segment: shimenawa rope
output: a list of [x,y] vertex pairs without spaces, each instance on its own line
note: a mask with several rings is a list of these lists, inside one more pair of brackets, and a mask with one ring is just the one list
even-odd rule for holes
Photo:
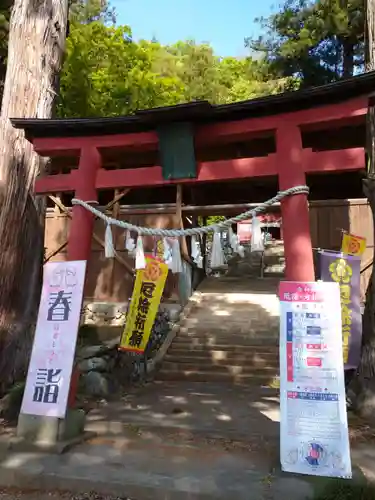
[[263,212],[273,205],[286,197],[298,194],[309,194],[309,187],[305,185],[300,185],[278,192],[276,196],[262,203],[258,206],[247,211],[239,215],[211,225],[200,227],[184,229],[162,229],[142,227],[123,221],[109,217],[86,202],[82,200],[74,198],[71,204],[81,206],[102,220],[107,224],[108,228],[113,225],[120,227],[126,230],[134,231],[139,235],[146,235],[166,237],[174,237],[189,236],[203,234],[213,231],[218,231],[229,227],[233,224],[254,217],[259,213]]

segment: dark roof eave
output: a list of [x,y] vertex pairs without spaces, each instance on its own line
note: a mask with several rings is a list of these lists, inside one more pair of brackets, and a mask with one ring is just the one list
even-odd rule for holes
[[250,116],[254,117],[269,116],[285,112],[322,106],[333,103],[340,102],[362,95],[371,95],[375,86],[375,71],[323,86],[262,97],[256,99],[229,104],[213,106],[206,101],[201,101],[173,106],[140,111],[133,115],[105,118],[38,119],[16,118],[11,119],[12,125],[16,128],[25,130],[26,136],[29,140],[38,137],[55,137],[105,135],[120,133],[128,133],[152,130],[164,124],[179,121],[189,121],[195,123],[201,123],[237,120]]

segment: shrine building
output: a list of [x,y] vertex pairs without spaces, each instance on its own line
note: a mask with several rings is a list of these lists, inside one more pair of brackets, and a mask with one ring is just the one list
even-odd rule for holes
[[[133,115],[112,118],[52,119],[15,118],[11,120],[14,127],[22,129],[38,154],[51,159],[46,174],[36,180],[35,194],[48,196],[49,204],[46,223],[46,259],[90,260],[86,296],[99,299],[126,300],[130,290],[132,265],[119,238],[116,242],[118,257],[111,267],[103,262],[103,228],[96,229],[93,216],[81,206],[71,206],[72,197],[96,203],[114,217],[129,220],[141,225],[160,227],[188,227],[197,223],[198,217],[238,214],[271,198],[279,191],[295,186],[309,185],[310,195],[300,194],[285,198],[275,210],[281,214],[287,280],[314,281],[314,248],[338,249],[343,229],[368,237],[368,249],[363,261],[367,274],[371,266],[373,229],[370,211],[362,191],[362,179],[365,174],[366,115],[375,83],[375,73],[371,72],[329,85],[264,97],[252,100],[216,106],[204,101],[140,111]],[[188,242],[184,255],[189,265]]]

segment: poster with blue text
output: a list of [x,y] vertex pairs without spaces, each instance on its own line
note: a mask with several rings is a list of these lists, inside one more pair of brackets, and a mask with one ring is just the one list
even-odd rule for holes
[[287,472],[333,477],[352,478],[348,429],[344,377],[340,291],[338,283],[320,282],[314,283],[281,282],[279,292],[281,308],[280,327],[280,453],[282,469]]

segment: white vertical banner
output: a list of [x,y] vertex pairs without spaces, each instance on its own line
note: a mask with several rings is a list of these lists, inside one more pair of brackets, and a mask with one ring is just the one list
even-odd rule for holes
[[291,282],[281,282],[279,292],[281,308],[280,325],[280,408],[281,412],[280,433],[280,453],[282,469],[287,472],[333,477],[352,478],[348,429],[343,362],[340,292],[338,283],[328,282],[305,283]]
[[51,262],[44,265],[43,284],[35,335],[21,410],[21,413],[28,414],[64,418],[66,413],[74,358],[82,304],[86,269],[86,261],[68,261],[64,262]]

